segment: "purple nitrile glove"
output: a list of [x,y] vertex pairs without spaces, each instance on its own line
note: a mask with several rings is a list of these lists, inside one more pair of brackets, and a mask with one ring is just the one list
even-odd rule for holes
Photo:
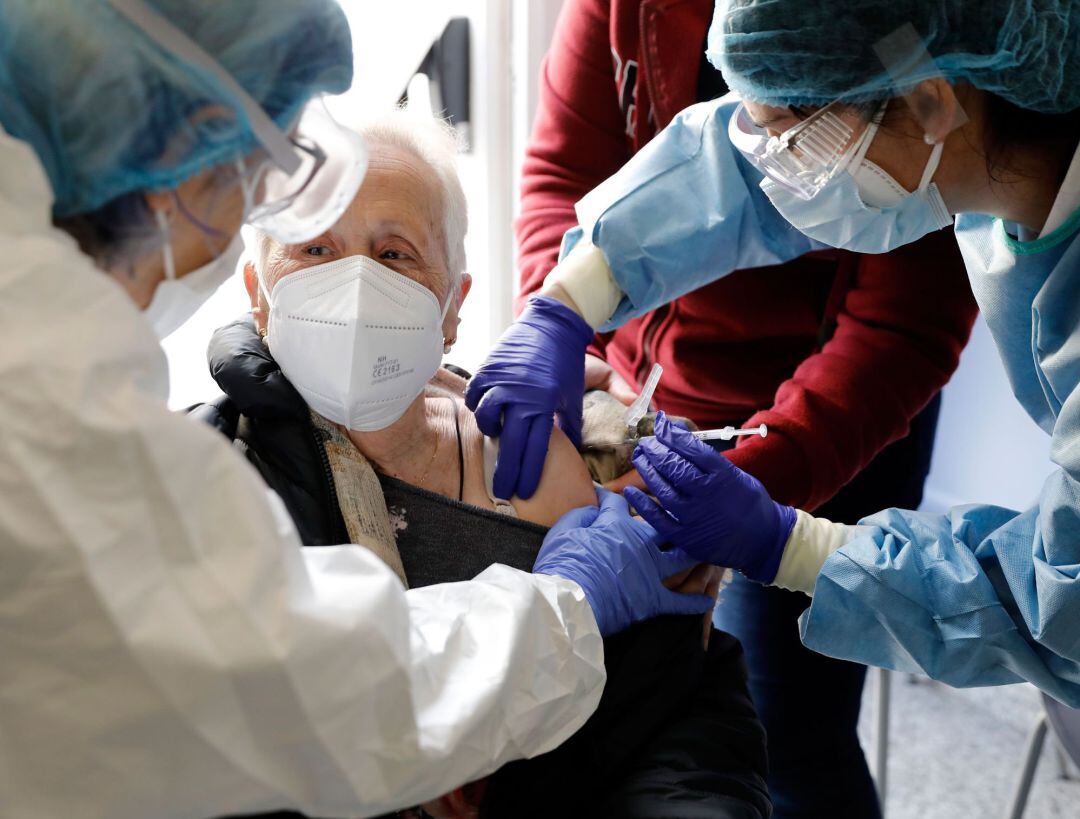
[[600,507],[586,507],[570,511],[549,530],[534,565],[534,573],[560,576],[573,581],[581,587],[594,613],[601,635],[607,636],[620,632],[635,622],[664,614],[701,614],[711,610],[715,601],[706,594],[684,594],[670,590],[663,585],[663,580],[700,563],[677,549],[660,550],[660,539],[650,525],[631,516],[625,498],[601,488],[598,492]]
[[795,508],[775,503],[757,479],[739,469],[719,453],[658,413],[655,425],[655,437],[641,442],[634,452],[633,462],[658,503],[636,488],[628,487],[624,494],[640,515],[654,527],[664,540],[702,562],[735,568],[752,580],[768,583],[775,579],[785,546],[796,521]]
[[474,412],[478,427],[486,436],[499,438],[499,452],[494,478],[494,494],[500,498],[529,498],[536,492],[547,453],[554,417],[558,415],[561,428],[576,446],[580,445],[585,351],[594,334],[592,329],[575,311],[553,298],[534,295],[517,321],[505,331],[481,367],[469,382],[466,393],[466,404]]

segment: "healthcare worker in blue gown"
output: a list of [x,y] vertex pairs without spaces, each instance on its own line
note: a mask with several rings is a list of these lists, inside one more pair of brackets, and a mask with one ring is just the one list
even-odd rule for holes
[[890,508],[850,528],[774,503],[759,483],[668,422],[633,457],[655,499],[628,489],[628,500],[672,543],[707,561],[737,568],[750,578],[813,595],[801,625],[804,643],[825,654],[894,669],[917,671],[959,687],[1029,681],[1061,701],[1080,707],[1080,135],[1080,4],[1072,0],[771,0],[720,0],[709,35],[709,56],[736,94],[688,109],[617,174],[578,203],[580,230],[566,237],[563,259],[472,381],[468,397],[486,434],[501,434],[500,487],[532,491],[553,413],[572,435],[578,431],[584,349],[593,328],[611,327],[716,278],[719,258],[727,271],[776,264],[823,245],[882,253],[954,222],[973,289],[999,350],[1018,401],[1047,434],[1056,471],[1048,477],[1034,506],[1021,511],[971,504],[938,516]]
[[166,408],[168,372],[157,336],[182,322],[235,269],[235,236],[243,220],[289,243],[315,237],[335,223],[357,193],[366,169],[364,147],[309,100],[348,89],[352,76],[351,35],[335,0],[5,0],[0,5],[0,472],[0,813],[7,817],[204,817],[296,809],[315,816],[368,816],[423,802],[518,758],[546,752],[575,732],[594,711],[605,683],[602,637],[655,614],[706,612],[710,597],[671,593],[660,581],[690,564],[684,556],[660,551],[655,531],[630,517],[622,497],[605,494],[599,507],[573,511],[552,528],[531,573],[493,565],[471,581],[408,591],[364,544],[305,549],[284,507],[240,454],[214,431]]

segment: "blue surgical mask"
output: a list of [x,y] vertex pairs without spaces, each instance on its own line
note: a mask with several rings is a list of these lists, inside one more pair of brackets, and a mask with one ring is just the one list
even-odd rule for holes
[[846,172],[841,172],[811,199],[805,200],[769,179],[762,181],[761,187],[779,213],[797,229],[811,238],[830,246],[868,254],[886,253],[951,224],[953,220],[936,185],[931,181],[940,160],[943,144],[936,144],[929,158],[918,188],[915,192],[907,192],[895,179],[863,157],[876,131],[875,123],[868,132],[862,146]]

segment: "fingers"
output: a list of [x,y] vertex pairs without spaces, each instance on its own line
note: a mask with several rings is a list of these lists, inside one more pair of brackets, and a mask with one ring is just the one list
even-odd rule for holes
[[641,515],[641,509],[656,505],[654,500],[648,496],[645,492],[634,487],[627,487],[621,496]]
[[626,499],[622,495],[602,489],[597,489],[597,497],[600,504],[600,511],[601,523],[610,523],[621,517],[629,518],[629,507]]
[[614,492],[623,492],[626,488],[633,487],[644,490],[646,486],[639,472],[636,469],[632,469],[611,481],[603,484],[604,489]]
[[585,356],[584,373],[584,384],[585,390],[608,390],[614,371],[606,361],[590,353]]
[[[643,540],[652,541],[652,545],[657,548],[663,539],[661,531],[647,518],[643,520],[637,520],[632,517],[630,512],[628,498],[620,494],[611,492],[602,488],[597,490],[597,495],[600,502],[600,514],[597,520],[597,525],[611,526],[616,525],[628,525],[637,532]],[[656,519],[661,520],[660,516],[666,518],[666,514],[652,503],[646,496],[642,495],[646,502],[658,510],[659,514]]]
[[612,375],[607,390],[611,395],[626,406],[630,406],[638,396],[637,392],[620,376],[612,370]]
[[669,481],[668,477],[660,472],[646,456],[642,450],[643,445],[639,445],[632,458],[633,463],[651,493],[666,507],[672,507],[680,505],[683,500],[681,493],[675,488],[680,480],[678,475],[673,476],[674,480]]
[[648,462],[663,479],[680,493],[686,493],[710,478],[709,473],[700,469],[681,454],[672,450],[659,440],[654,438],[642,441],[635,451],[632,461],[641,470],[638,459],[641,458]]
[[549,530],[545,537],[545,541],[559,537],[567,531],[575,529],[587,528],[593,525],[600,511],[597,507],[587,506],[571,510],[563,515]]
[[[491,490],[497,498],[508,500],[518,494],[518,485],[522,480],[522,460],[525,455],[525,445],[528,439],[530,418],[518,412],[516,407],[510,404],[505,411],[502,425],[502,432],[499,436],[499,456],[495,462],[495,478],[492,482]],[[477,427],[480,422],[480,412],[476,412]],[[481,401],[481,410],[486,402]]]
[[685,588],[684,586],[689,578],[696,572],[696,569],[688,569],[671,576],[662,581],[663,585],[669,589],[682,592],[697,592],[701,590],[692,588]]
[[505,390],[499,387],[488,389],[483,388],[481,379],[475,377],[469,381],[466,392],[466,402],[468,409],[473,410],[477,425],[481,432],[489,437],[500,437],[502,429],[504,409],[509,402],[510,397]]
[[475,412],[480,402],[488,391],[487,381],[481,372],[477,372],[466,384],[465,401],[468,409]]
[[708,577],[708,582],[704,593],[716,599],[718,599],[720,586],[723,580],[725,570],[716,566],[710,566],[711,573]]
[[622,404],[630,406],[637,397],[637,392],[603,359],[590,353],[585,356],[585,377],[584,384],[585,390],[602,390],[607,392]]
[[696,438],[688,431],[674,423],[662,412],[658,412],[654,424],[655,438],[703,471],[710,472],[720,469],[729,462],[715,450]]
[[666,578],[695,567],[702,562],[700,558],[678,548],[672,548],[665,551],[656,550],[654,556],[661,578]]
[[535,493],[541,480],[549,446],[553,427],[553,417],[546,415],[533,417],[530,425],[523,451],[516,490],[518,496],[523,499],[528,499]]
[[570,405],[558,413],[560,427],[576,448],[580,449],[581,445],[583,419],[582,398],[580,395],[569,402]]
[[644,493],[632,487],[628,487],[622,496],[633,505],[638,514],[664,539],[668,538],[677,524],[662,507]]
[[[507,411],[498,442],[499,448],[493,480],[493,491],[496,497],[507,500],[513,497],[518,487],[521,464],[528,432],[528,420],[520,418],[511,405]],[[479,412],[477,418],[479,423]]]
[[714,567],[707,564],[699,564],[693,568],[679,573],[668,578],[664,583],[669,589],[682,593],[709,594],[709,587],[712,580],[712,571]]

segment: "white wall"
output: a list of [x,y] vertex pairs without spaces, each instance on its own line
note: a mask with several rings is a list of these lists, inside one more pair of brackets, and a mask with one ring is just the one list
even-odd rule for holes
[[1045,478],[1054,468],[1048,457],[1049,438],[1026,414],[1014,398],[987,326],[980,318],[976,325],[971,342],[964,352],[959,369],[945,389],[932,466],[927,483],[923,507],[928,511],[943,511],[953,505],[974,502],[995,504],[1015,509],[1027,509],[1037,495]]

